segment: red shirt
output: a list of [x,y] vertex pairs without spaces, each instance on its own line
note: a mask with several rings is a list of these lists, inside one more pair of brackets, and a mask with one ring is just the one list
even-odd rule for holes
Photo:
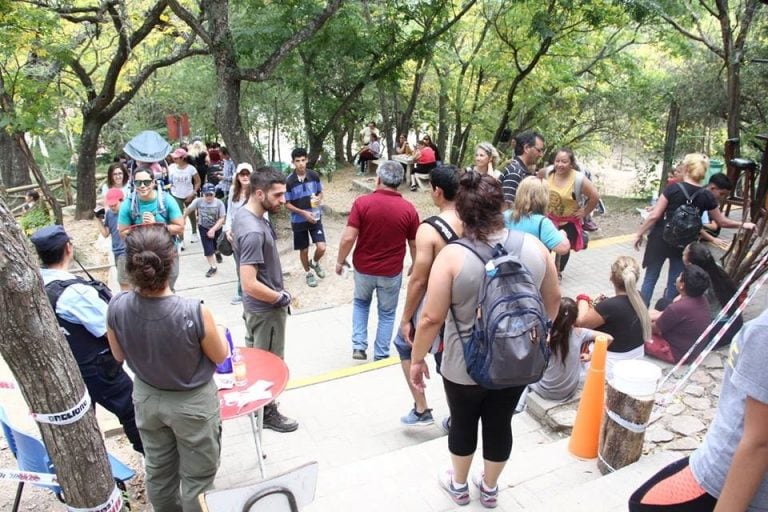
[[419,157],[416,163],[423,164],[428,164],[436,162],[436,156],[435,151],[430,147],[426,146],[419,149]]
[[419,226],[419,218],[414,206],[394,190],[379,189],[370,194],[357,198],[353,204],[348,221],[348,225],[359,230],[353,257],[353,263],[356,270],[364,274],[387,277],[392,277],[402,272],[407,240],[415,240],[416,232]]

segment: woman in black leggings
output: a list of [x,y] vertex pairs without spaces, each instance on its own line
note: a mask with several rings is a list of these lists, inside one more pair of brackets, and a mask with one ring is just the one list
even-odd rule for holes
[[[473,326],[478,304],[477,296],[486,271],[483,262],[462,245],[449,244],[436,256],[428,284],[424,307],[416,329],[411,362],[411,380],[417,389],[424,389],[424,377],[430,377],[424,359],[445,318],[444,346],[441,373],[451,415],[448,441],[452,467],[440,473],[440,484],[455,503],[465,506],[469,501],[468,472],[477,446],[478,424],[482,423],[484,472],[474,476],[473,481],[480,491],[481,505],[490,508],[497,506],[498,479],[510,455],[512,444],[511,417],[525,385],[496,389],[486,389],[477,384],[467,373],[461,338],[467,338]],[[464,236],[476,247],[501,244],[511,253],[520,244],[520,255],[541,293],[549,317],[554,318],[558,310],[560,297],[555,265],[545,246],[532,235],[521,233],[510,236],[504,225],[502,210],[504,199],[500,182],[491,176],[468,170],[462,177],[456,199],[456,210],[464,225]]]

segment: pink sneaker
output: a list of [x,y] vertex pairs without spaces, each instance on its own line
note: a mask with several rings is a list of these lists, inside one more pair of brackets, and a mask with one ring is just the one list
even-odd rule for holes
[[480,493],[480,501],[484,508],[497,508],[498,485],[492,489],[488,489],[484,484],[484,474],[482,473],[472,475],[472,482],[478,489]]
[[469,489],[468,484],[466,483],[458,488],[453,485],[453,469],[447,469],[440,472],[438,476],[440,486],[444,489],[455,503],[462,506],[466,505],[470,502]]

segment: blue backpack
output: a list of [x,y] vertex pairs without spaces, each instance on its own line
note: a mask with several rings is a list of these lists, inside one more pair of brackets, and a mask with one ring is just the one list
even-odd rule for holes
[[[481,261],[485,268],[484,280],[478,294],[477,305],[474,324],[468,337],[459,336],[462,342],[467,372],[476,383],[485,389],[498,389],[526,385],[540,380],[548,364],[550,353],[548,335],[550,325],[538,287],[529,271],[521,260],[521,250],[524,240],[524,233],[510,230],[505,243],[492,247],[487,244],[463,238],[454,242],[465,247]],[[455,320],[457,315],[450,308]]]

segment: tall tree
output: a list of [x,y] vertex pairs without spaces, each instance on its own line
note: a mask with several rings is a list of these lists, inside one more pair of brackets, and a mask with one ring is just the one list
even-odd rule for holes
[[[72,353],[57,325],[57,321],[44,291],[41,276],[28,249],[28,243],[4,202],[0,199],[0,354],[8,364],[30,409],[38,413],[52,413],[66,411],[76,405],[85,392],[85,386]],[[93,407],[76,422],[66,425],[40,423],[40,431],[53,463],[69,506],[89,509],[104,504],[115,489],[105,447],[101,438]]]
[[56,1],[30,0],[30,3],[57,15],[61,20],[63,33],[72,34],[70,50],[61,57],[65,66],[63,80],[77,95],[82,117],[82,129],[77,162],[78,190],[75,216],[79,219],[91,217],[96,198],[95,175],[96,156],[101,129],[130,102],[148,78],[158,69],[169,66],[189,56],[203,54],[208,50],[195,45],[196,35],[192,32],[183,33],[169,24],[166,0],[153,2],[145,9],[146,2],[128,2],[124,0],[102,0],[97,4],[78,6]]

